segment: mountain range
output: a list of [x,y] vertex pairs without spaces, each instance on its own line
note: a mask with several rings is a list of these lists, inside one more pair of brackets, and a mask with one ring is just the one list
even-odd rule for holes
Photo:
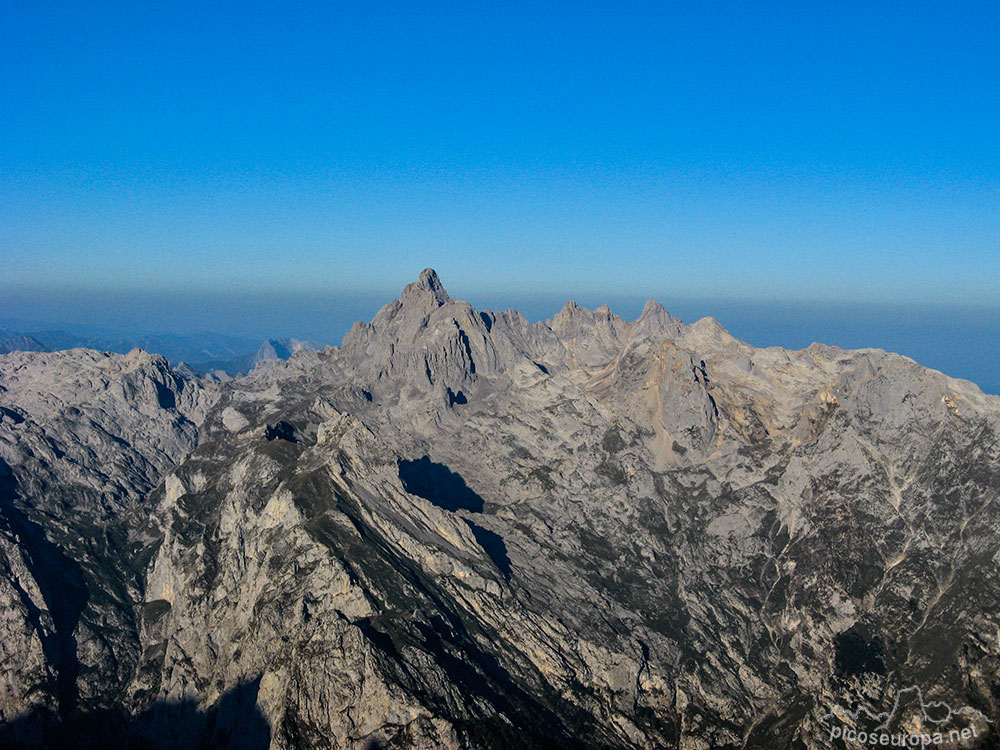
[[200,373],[216,373],[232,376],[245,374],[260,363],[287,359],[296,351],[303,349],[321,350],[326,345],[318,342],[288,338],[269,339],[259,342],[252,339],[213,333],[187,334],[132,334],[83,330],[69,326],[62,328],[38,328],[25,321],[18,321],[22,326],[27,324],[32,333],[25,333],[9,329],[0,329],[0,354],[18,351],[56,351],[77,348],[86,348],[123,354],[138,348],[163,356],[172,363]]
[[[651,301],[635,321],[568,303],[550,320],[532,324],[515,311],[481,311],[451,297],[430,268],[367,323],[356,323],[339,347],[297,350],[231,380],[204,378],[148,352],[18,351],[0,356],[0,742],[20,747],[461,748],[847,748],[831,738],[826,718],[839,706],[898,706],[895,695],[916,685],[925,699],[965,707],[995,723],[1000,709],[1000,397],[882,350],[753,348],[707,317],[688,326]],[[899,709],[896,729],[919,729],[919,715]],[[976,734],[980,747],[998,746],[992,730]]]

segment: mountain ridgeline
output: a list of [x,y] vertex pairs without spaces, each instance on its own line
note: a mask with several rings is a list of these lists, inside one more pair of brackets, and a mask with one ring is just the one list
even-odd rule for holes
[[[735,339],[711,318],[687,326],[651,301],[634,322],[569,303],[550,320],[532,325],[517,312],[478,311],[449,295],[429,269],[367,323],[356,323],[339,347],[300,351],[232,380],[205,379],[147,352],[15,352],[0,356],[0,745],[16,747],[451,748],[852,748],[830,725],[842,707],[888,712],[899,732],[980,719],[974,742],[994,748],[1000,693],[1000,399],[890,352],[813,345],[805,350],[757,349]],[[937,701],[970,710],[928,717]],[[919,713],[898,700],[920,686]]]
[[211,377],[226,379],[230,376],[245,374],[259,365],[269,366],[275,361],[286,360],[299,349],[321,350],[326,346],[318,342],[290,338],[268,339],[260,343],[251,339],[208,333],[184,335],[139,335],[135,334],[101,335],[91,332],[56,330],[42,330],[26,333],[0,329],[0,354],[18,351],[38,351],[49,352],[79,348],[85,348],[111,352],[125,353],[137,348],[162,355],[184,372],[195,374],[211,373]]

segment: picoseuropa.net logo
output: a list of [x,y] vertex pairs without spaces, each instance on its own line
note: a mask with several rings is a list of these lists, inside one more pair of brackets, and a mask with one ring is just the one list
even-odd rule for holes
[[954,709],[945,701],[926,701],[920,688],[914,685],[897,692],[892,708],[888,711],[876,713],[863,706],[854,711],[838,706],[821,718],[828,727],[830,743],[840,740],[848,746],[925,748],[939,746],[970,747],[990,730],[992,721],[980,711],[969,706]]

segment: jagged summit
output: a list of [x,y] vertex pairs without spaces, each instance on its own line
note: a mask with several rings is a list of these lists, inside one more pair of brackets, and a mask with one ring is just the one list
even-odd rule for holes
[[479,377],[514,373],[523,369],[559,372],[581,367],[598,368],[608,363],[632,343],[654,338],[676,338],[684,325],[655,303],[648,303],[641,318],[627,323],[604,303],[592,311],[569,300],[553,318],[531,324],[517,312],[478,311],[467,302],[450,297],[435,270],[428,268],[402,290],[400,297],[382,307],[370,323],[356,322],[344,340],[339,362],[365,382],[365,391],[397,402],[410,397],[404,395],[444,389],[453,394],[461,390],[467,399]]
[[[544,326],[550,329],[576,335],[598,325],[612,336],[634,327],[642,331],[655,333],[659,329],[671,336],[677,335],[684,326],[680,320],[671,316],[661,304],[653,300],[647,301],[640,315],[635,321],[626,322],[605,303],[592,310],[582,306],[573,300],[567,300],[553,317],[532,327]],[[437,272],[431,268],[425,268],[417,280],[405,286],[399,298],[387,304],[369,324],[361,323],[355,324],[355,328],[363,328],[368,325],[380,327],[403,314],[411,313],[425,317],[436,308],[443,307],[451,303],[458,303],[472,310],[470,303],[453,299],[446,290]],[[506,315],[500,315],[495,311],[486,310],[482,313],[491,324],[497,318],[509,322],[516,319],[519,323],[525,319],[515,310],[508,310]]]
[[[120,716],[117,733],[151,749],[195,746],[226,737],[285,750],[390,746],[476,750],[495,748],[827,747],[823,718],[840,705],[871,705],[869,671],[1000,721],[997,690],[1000,534],[1000,400],[894,354],[873,350],[755,348],[732,338],[710,317],[687,327],[651,301],[635,321],[568,303],[552,320],[530,323],[516,312],[480,312],[450,297],[430,268],[367,323],[358,323],[340,348],[300,355],[224,383],[193,378],[144,353],[108,354],[88,350],[0,355],[0,645],[0,745],[35,746],[61,721]],[[211,721],[177,720],[184,704],[208,712]]]
[[344,340],[345,344],[370,335],[373,330],[386,331],[389,327],[409,329],[409,333],[415,333],[417,328],[421,327],[425,318],[437,309],[454,302],[443,286],[436,272],[430,268],[426,268],[421,273],[418,279],[404,287],[399,297],[384,305],[370,322],[356,321]]
[[426,268],[421,273],[417,281],[407,285],[404,289],[400,298],[403,303],[417,299],[425,300],[431,298],[439,307],[453,300],[442,285],[438,275],[434,269]]

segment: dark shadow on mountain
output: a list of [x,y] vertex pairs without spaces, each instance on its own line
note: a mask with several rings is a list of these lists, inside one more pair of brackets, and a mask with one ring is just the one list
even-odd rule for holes
[[504,576],[505,580],[509,581],[512,574],[512,568],[506,545],[501,536],[466,519],[466,522],[470,528],[476,540]]
[[275,425],[265,425],[265,437],[267,441],[280,440],[295,443],[300,441],[296,438],[294,426],[286,421],[280,420]]
[[159,406],[164,409],[171,409],[176,407],[176,398],[174,393],[164,384],[157,382],[156,381],[155,386]]
[[0,422],[4,419],[9,419],[16,425],[23,423],[25,420],[23,416],[11,409],[0,406]]
[[370,642],[389,656],[398,661],[402,661],[402,656],[398,650],[392,638],[388,634],[377,629],[371,624],[371,618],[365,617],[354,622]]
[[[454,719],[455,726],[460,736],[464,736],[472,747],[533,749],[571,747],[576,745],[575,737],[591,735],[593,730],[585,713],[552,694],[545,695],[562,710],[555,710],[547,701],[527,690],[513,678],[493,654],[481,649],[455,614],[446,610],[430,617],[428,623],[418,622],[414,624],[422,639],[421,647],[432,655],[453,686],[469,699],[468,706],[481,700],[493,706],[496,711],[511,720],[506,721],[494,716],[473,711],[471,716]],[[593,747],[605,746],[595,741]]]
[[866,637],[866,633],[854,626],[849,629],[836,635],[834,639],[835,653],[835,660],[837,669],[843,676],[856,676],[868,673],[883,675],[887,672],[883,659],[883,650],[881,642],[877,636],[870,639]]
[[270,744],[271,734],[269,725],[257,706],[257,700],[261,677],[257,676],[254,680],[238,685],[223,696],[214,709],[206,713],[205,734],[211,733],[207,740],[205,747],[218,748],[239,748],[243,750],[267,750]]
[[451,511],[464,510],[475,512],[483,512],[484,500],[467,486],[463,478],[458,474],[451,471],[443,464],[433,462],[426,456],[415,461],[400,460],[398,466],[399,476],[405,490],[409,493],[423,498],[440,508]]
[[0,457],[0,532],[5,532],[16,538],[28,569],[37,584],[51,619],[52,629],[43,625],[41,611],[12,575],[10,580],[28,614],[29,621],[40,639],[46,659],[56,670],[56,692],[60,714],[65,717],[76,709],[79,697],[77,682],[80,666],[77,656],[76,628],[89,597],[80,565],[64,553],[59,546],[48,539],[41,525],[30,519],[17,505],[18,482],[10,466]]
[[106,750],[111,747],[126,750],[172,750],[176,748],[240,750],[266,750],[271,744],[271,727],[257,705],[260,677],[235,687],[223,695],[214,707],[206,711],[199,710],[196,700],[158,701],[137,716],[127,716],[116,710],[96,711],[88,713],[79,712],[62,722],[50,712],[43,710],[28,713],[0,726],[0,747],[16,750],[33,750],[38,747],[53,750]]
[[[401,553],[399,545],[388,541],[364,519],[356,502],[344,494],[336,507],[347,516],[366,544],[368,552],[358,558],[370,570],[390,570],[404,582],[406,588],[422,599],[421,613],[382,627],[394,630],[393,643],[410,642],[415,635],[418,647],[430,655],[446,675],[446,690],[421,692],[428,708],[453,722],[463,746],[501,749],[536,750],[577,746],[579,737],[596,737],[599,731],[588,711],[567,700],[546,684],[524,684],[507,670],[496,655],[483,648],[484,643],[496,642],[499,636],[491,631],[470,632],[454,600],[425,574],[420,566]],[[454,703],[449,696],[453,690],[464,696],[467,711],[456,717]],[[604,747],[609,743],[596,741],[591,746]]]

